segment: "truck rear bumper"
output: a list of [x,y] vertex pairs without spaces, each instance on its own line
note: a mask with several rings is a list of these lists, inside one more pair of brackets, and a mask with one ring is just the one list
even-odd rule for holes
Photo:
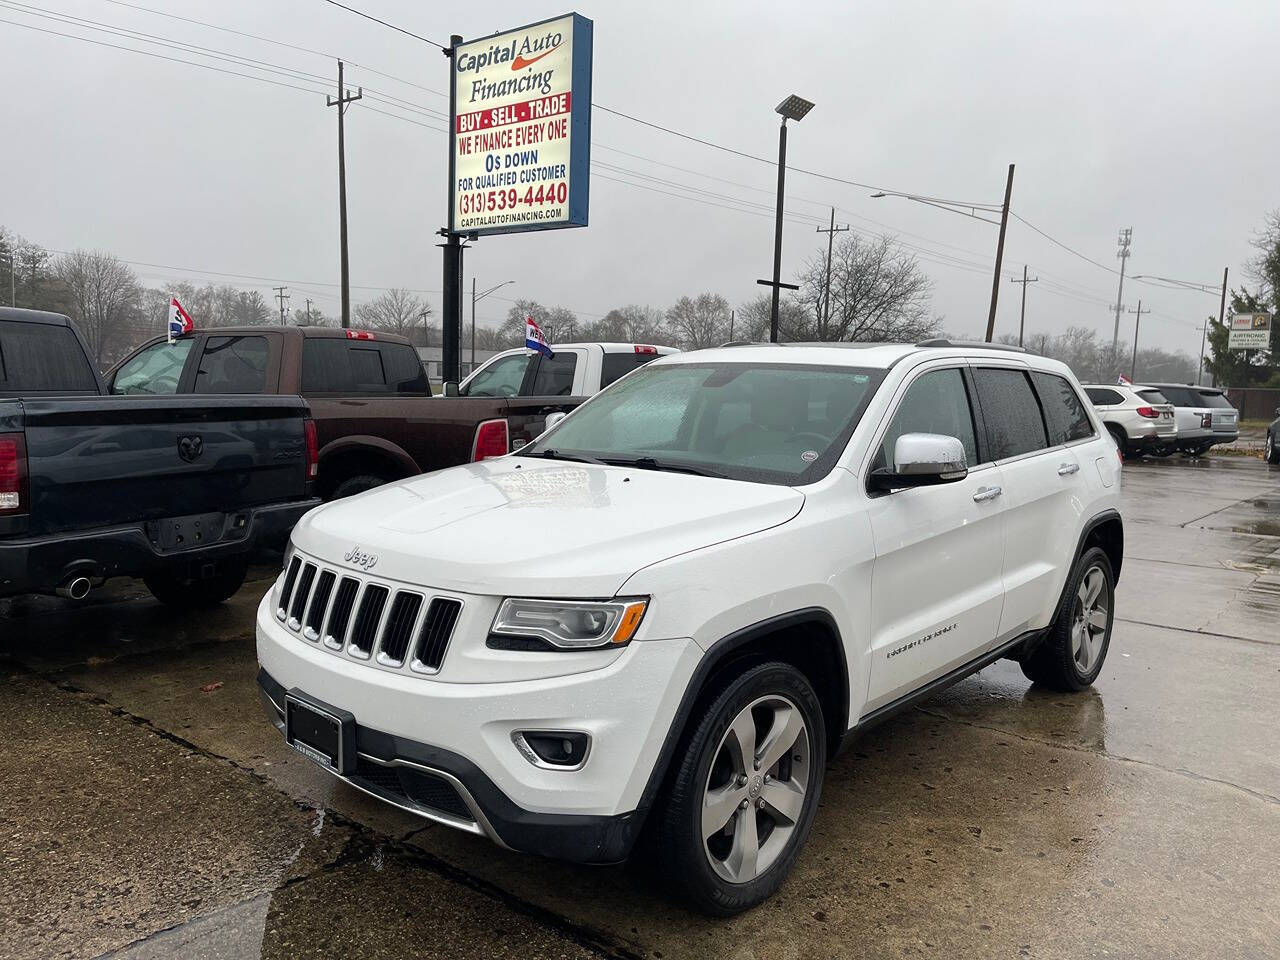
[[321,503],[317,497],[247,508],[236,513],[244,518],[238,534],[201,547],[164,551],[150,538],[143,522],[89,530],[0,541],[0,596],[50,591],[74,574],[95,578],[142,575],[155,570],[163,570],[183,576],[200,576],[202,568],[264,548],[283,546],[296,522],[307,512]]

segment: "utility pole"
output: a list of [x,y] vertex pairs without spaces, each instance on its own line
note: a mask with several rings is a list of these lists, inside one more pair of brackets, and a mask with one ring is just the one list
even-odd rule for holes
[[476,277],[473,276],[472,289],[471,316],[471,370],[475,370],[476,348],[476,321],[477,285]]
[[1037,282],[1039,278],[1028,278],[1028,268],[1024,263],[1023,275],[1021,280],[1012,277],[1010,282],[1022,284],[1020,319],[1018,343],[1019,348],[1023,346],[1025,319],[1026,289],[1028,283],[1033,282]]
[[337,106],[340,226],[341,298],[341,326],[347,329],[350,325],[350,298],[345,170],[344,116],[347,103],[362,99],[362,86],[353,96],[345,89],[343,79],[343,62],[338,60],[337,98],[327,97],[327,106]]
[[1225,301],[1227,290],[1228,268],[1224,267],[1223,281],[1222,286],[1220,302],[1220,309],[1218,322],[1221,327],[1225,322]]
[[826,229],[817,226],[816,232],[828,234],[828,254],[826,264],[825,290],[823,318],[819,339],[825,339],[826,332],[829,328],[831,296],[831,272],[834,235],[839,232],[845,232],[849,230],[849,226],[836,227],[834,218],[835,208],[831,207],[830,227]]
[[733,338],[736,315],[736,310],[731,309],[731,315],[729,327],[729,341],[732,342]]
[[280,322],[282,326],[286,324],[286,311],[285,302],[291,298],[287,292],[288,286],[278,286],[273,288],[275,291],[275,297],[279,302]]
[[1127,260],[1130,255],[1132,228],[1124,228],[1119,232],[1117,257],[1122,262],[1119,277],[1119,285],[1116,302],[1114,306],[1115,322],[1113,333],[1112,361],[1114,364],[1118,346],[1118,338],[1121,313],[1125,311],[1122,299],[1123,284]]
[[1002,208],[993,278],[992,293],[985,342],[993,342],[998,296],[999,284],[1007,225],[1015,166],[1012,162],[1009,166],[1005,193]]
[[1135,315],[1135,333],[1132,354],[1130,380],[1135,382],[1136,378],[1136,359],[1140,321],[1142,314],[1151,312],[1150,308],[1144,310],[1142,306],[1142,302],[1139,298],[1137,308],[1128,312]]
[[306,298],[306,324],[310,327],[311,321],[310,310],[310,306],[312,302],[312,298]]
[[1202,385],[1202,374],[1208,326],[1212,318],[1205,318],[1202,330],[1202,342],[1197,372],[1196,385],[1198,386]]

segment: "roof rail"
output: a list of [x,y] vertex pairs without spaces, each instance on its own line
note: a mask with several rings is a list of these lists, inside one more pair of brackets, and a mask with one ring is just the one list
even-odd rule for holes
[[953,340],[945,338],[934,338],[921,341],[916,344],[917,347],[949,347],[971,349],[975,348],[980,349],[1002,350],[1006,351],[1026,353],[1026,349],[1022,347],[988,342],[975,341]]

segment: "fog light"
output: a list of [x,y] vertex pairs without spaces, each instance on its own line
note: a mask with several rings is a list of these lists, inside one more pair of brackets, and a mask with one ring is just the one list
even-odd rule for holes
[[512,734],[513,742],[524,758],[536,766],[553,769],[572,770],[579,769],[585,762],[590,746],[590,737],[587,733],[567,731],[519,731]]

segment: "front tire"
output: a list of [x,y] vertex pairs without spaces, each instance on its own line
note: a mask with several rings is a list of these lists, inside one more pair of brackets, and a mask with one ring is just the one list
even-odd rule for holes
[[203,579],[183,578],[167,572],[150,573],[144,577],[144,582],[153,596],[164,605],[180,610],[202,609],[218,605],[236,594],[246,579],[248,568],[248,559],[234,559],[220,563],[213,577]]
[[811,684],[801,672],[787,663],[769,662],[747,669],[691,720],[693,733],[682,746],[679,761],[657,810],[654,853],[663,882],[674,885],[695,908],[715,916],[731,916],[763,902],[781,886],[803,847],[818,806],[826,754],[825,731],[821,706]]
[[1132,455],[1128,448],[1127,437],[1123,430],[1119,428],[1108,426],[1107,428],[1122,457],[1127,459]]
[[1062,691],[1079,691],[1091,686],[1101,671],[1108,649],[1114,618],[1114,575],[1107,554],[1097,546],[1084,552],[1073,568],[1062,603],[1045,637],[1032,653],[1020,662],[1024,676],[1036,683]]
[[346,498],[375,488],[390,482],[385,478],[377,475],[367,474],[351,477],[338,484],[328,499],[335,500]]
[[1265,453],[1265,458],[1268,463],[1274,465],[1280,465],[1280,445],[1277,445],[1276,441],[1272,432],[1269,430],[1266,436]]

